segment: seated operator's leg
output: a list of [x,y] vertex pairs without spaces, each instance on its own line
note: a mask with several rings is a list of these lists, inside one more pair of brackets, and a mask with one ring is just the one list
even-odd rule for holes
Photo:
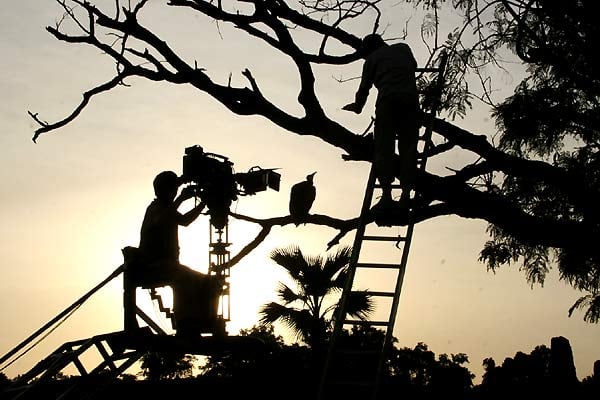
[[207,275],[180,264],[176,277],[173,282],[174,302],[174,308],[176,320],[176,326],[177,334],[181,336],[197,336],[201,333],[206,332],[211,332],[216,322],[217,314],[219,291],[220,288],[215,285],[217,278],[213,276]]
[[136,300],[136,291],[137,287],[156,287],[168,285],[171,281],[172,262],[170,263],[164,260],[148,261],[138,249],[133,247],[127,247],[122,250],[124,256],[125,268],[123,275],[123,295],[124,317],[124,329],[130,331],[139,328],[137,321]]

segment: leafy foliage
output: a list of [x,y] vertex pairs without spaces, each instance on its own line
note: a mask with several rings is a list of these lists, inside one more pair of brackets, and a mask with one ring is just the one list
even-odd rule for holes
[[[494,184],[487,190],[504,198],[528,215],[561,227],[579,223],[596,231],[600,225],[598,209],[600,189],[599,181],[600,117],[600,78],[597,72],[600,66],[595,49],[600,38],[600,32],[595,13],[596,3],[589,1],[555,2],[548,0],[518,1],[489,1],[455,0],[451,5],[464,16],[465,26],[450,33],[444,47],[450,49],[449,82],[446,93],[454,102],[467,108],[463,109],[447,101],[446,106],[451,115],[463,116],[469,105],[469,96],[476,96],[491,106],[498,130],[496,137],[499,150],[518,158],[548,162],[563,176],[559,181],[549,180],[535,174],[518,174],[509,169],[495,175]],[[571,309],[586,309],[584,320],[598,322],[600,287],[600,255],[585,244],[582,239],[566,245],[554,246],[519,236],[517,231],[491,223],[489,230],[491,237],[479,256],[493,270],[504,264],[520,263],[529,282],[542,284],[552,265],[557,266],[561,277],[577,289],[587,292]],[[490,70],[504,67],[506,50],[526,67],[525,76],[512,95],[500,102],[493,100]],[[467,71],[479,77],[481,92],[474,93]],[[423,2],[426,7],[441,8],[445,2]],[[475,38],[466,34],[471,28]]]
[[463,365],[469,362],[468,357],[462,353],[448,355],[440,354],[437,359],[434,353],[428,349],[427,345],[419,342],[413,349],[407,348],[394,348],[391,353],[389,364],[391,376],[408,385],[419,388],[427,393],[447,396],[451,398],[457,396],[462,398],[473,385],[472,380],[475,376]]
[[240,331],[240,336],[256,338],[265,344],[259,354],[249,355],[242,352],[229,352],[222,354],[209,356],[206,362],[199,367],[201,375],[209,377],[229,378],[243,376],[250,380],[254,377],[274,375],[282,373],[292,373],[293,368],[298,373],[302,373],[306,366],[307,349],[299,346],[286,346],[282,337],[275,334],[273,326],[261,324]]
[[2,390],[9,385],[11,381],[10,380],[5,374],[0,372],[0,390]]
[[155,382],[166,379],[184,378],[188,378],[192,376],[194,363],[197,359],[194,355],[162,352],[148,352],[141,358],[141,375],[145,377],[149,380]]
[[534,348],[529,355],[519,350],[512,358],[508,357],[503,361],[501,365],[497,365],[492,358],[488,358],[483,361],[485,371],[483,377],[482,382],[478,390],[482,397],[490,396],[492,398],[506,398],[506,396],[521,396],[525,397],[535,394],[541,396],[543,393],[550,394],[552,390],[552,381],[551,372],[552,364],[551,349],[544,345],[539,345]]

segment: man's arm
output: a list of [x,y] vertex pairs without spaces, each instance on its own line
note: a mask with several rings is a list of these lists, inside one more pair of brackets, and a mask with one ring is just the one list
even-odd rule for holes
[[[205,206],[205,202],[199,201],[201,202],[192,209],[184,214],[178,214],[177,221],[178,225],[187,226],[193,222],[201,213]],[[186,187],[182,190],[180,195],[174,200],[173,205],[176,209],[186,200],[191,198],[195,196],[194,190]]]
[[343,110],[350,111],[360,114],[367,100],[369,92],[373,84],[373,76],[371,64],[367,58],[364,63],[361,77],[361,81],[358,89],[355,95],[355,101],[342,107]]
[[180,215],[179,219],[178,224],[183,226],[187,226],[193,222],[195,220],[196,220],[203,210],[205,206],[205,204],[203,201],[199,201],[201,202],[192,209],[186,213],[182,215]]

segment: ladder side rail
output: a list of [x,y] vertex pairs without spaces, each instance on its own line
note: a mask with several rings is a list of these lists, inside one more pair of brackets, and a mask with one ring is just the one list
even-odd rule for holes
[[[390,323],[390,327],[394,326],[398,309],[399,304],[399,300],[401,293],[406,267],[408,263],[408,259],[410,247],[414,230],[414,223],[408,226],[405,245],[403,249],[399,273],[396,283],[395,291],[395,295],[393,300],[391,312]],[[386,341],[391,343],[391,329],[387,335],[388,337]]]
[[[423,154],[427,153],[433,131],[433,124],[441,102],[440,100],[444,82],[444,77],[447,60],[447,53],[444,53],[440,60],[440,65],[438,69],[438,75],[436,81],[436,86],[435,91],[437,95],[434,99],[431,109],[428,115],[428,119],[423,139],[425,143]],[[424,157],[421,161],[419,168],[424,171],[426,166],[427,157]]]
[[349,296],[352,289],[356,268],[358,262],[363,239],[367,223],[368,214],[371,204],[375,178],[375,170],[372,165],[367,184],[367,190],[364,198],[356,234],[354,238],[351,257],[349,263],[348,275],[345,284],[340,301],[337,315],[334,322],[337,324],[338,320],[343,325]]
[[[393,328],[395,322],[399,304],[399,300],[406,268],[408,261],[409,252],[415,225],[414,222],[410,222],[407,228],[407,232],[405,238],[405,243],[403,247],[399,273],[396,284],[395,293],[390,316],[390,327]],[[439,73],[436,82],[436,90],[438,93],[430,114],[431,118],[429,125],[426,129],[426,139],[429,139],[432,133],[433,120],[437,113],[440,103],[439,99],[441,95],[441,90],[443,87],[445,66],[447,58],[445,52],[440,61]],[[391,342],[393,329],[389,329],[387,333],[384,348],[388,346]],[[420,167],[424,170],[425,168],[427,158],[423,159]]]
[[348,274],[340,300],[337,312],[334,318],[334,326],[323,367],[323,370],[319,387],[318,399],[323,399],[327,376],[329,373],[329,368],[335,351],[336,339],[339,335],[344,325],[348,298],[352,288],[356,267],[359,257],[362,240],[366,229],[368,214],[371,204],[375,180],[375,170],[372,164],[367,183],[367,189],[364,197],[356,233],[354,239],[353,250],[349,264],[349,269]]
[[414,224],[410,224],[407,229],[406,240],[402,253],[401,262],[396,283],[395,292],[391,307],[390,315],[384,340],[381,356],[380,356],[375,377],[375,383],[372,396],[372,400],[376,400],[382,375],[386,362],[387,356],[392,345],[393,333],[393,329],[395,325],[397,313],[399,306],[399,302],[401,293],[408,260],[409,251],[414,229]]

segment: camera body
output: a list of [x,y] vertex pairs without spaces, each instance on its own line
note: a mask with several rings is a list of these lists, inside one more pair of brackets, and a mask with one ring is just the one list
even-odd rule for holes
[[278,191],[280,183],[280,175],[273,169],[263,169],[259,167],[253,167],[246,173],[235,173],[232,162],[226,157],[218,154],[205,152],[201,146],[195,145],[185,149],[183,160],[182,181],[193,187],[194,193],[204,201],[211,217],[211,222],[217,229],[221,229],[225,226],[231,203],[238,198],[238,195],[252,195],[269,188]]
[[183,158],[182,181],[186,183],[190,183],[196,190],[198,196],[202,197],[202,192],[220,192],[222,197],[227,197],[231,200],[237,199],[237,187],[234,174],[233,165],[226,157],[217,154],[204,152],[201,146],[196,145],[185,149],[185,153]]

